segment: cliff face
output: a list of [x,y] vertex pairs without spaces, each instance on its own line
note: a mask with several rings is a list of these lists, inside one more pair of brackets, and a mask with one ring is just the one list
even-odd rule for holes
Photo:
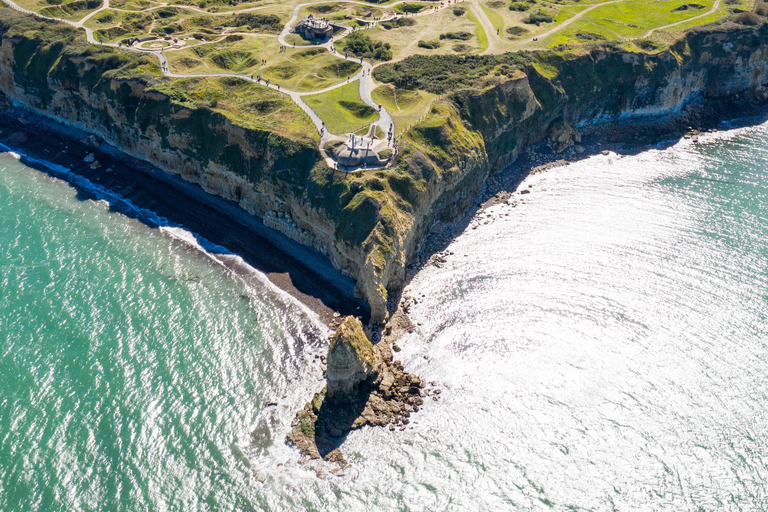
[[[669,49],[656,54],[600,49],[574,54],[543,52],[526,56],[528,63],[511,76],[498,79],[490,86],[453,92],[434,108],[428,117],[405,134],[402,152],[404,156],[399,171],[425,184],[414,199],[413,220],[395,248],[404,253],[403,261],[409,259],[417,243],[436,219],[453,215],[470,204],[490,171],[512,163],[526,146],[565,133],[571,126],[587,131],[608,123],[633,119],[654,124],[683,113],[685,106],[704,107],[712,101],[737,98],[763,104],[768,98],[768,24],[755,29],[732,25],[689,33]],[[398,281],[400,267],[390,264],[385,275],[390,284]]]
[[495,168],[514,159],[522,148],[545,138],[556,123],[564,121],[576,127],[588,128],[592,125],[633,118],[649,121],[680,112],[689,103],[705,104],[712,100],[728,98],[741,94],[760,101],[765,100],[768,81],[768,26],[764,25],[758,29],[735,27],[689,33],[668,50],[657,54],[596,50],[578,55],[544,53],[533,56],[530,65],[525,68],[525,76],[482,91],[465,91],[454,94],[452,98],[469,126],[482,133],[489,159]]
[[264,219],[266,224],[328,255],[336,267],[357,280],[359,293],[370,303],[373,320],[382,321],[387,317],[387,295],[404,284],[405,267],[435,220],[452,218],[471,204],[491,171],[512,162],[526,145],[540,141],[569,125],[586,130],[592,125],[635,117],[651,119],[678,112],[687,104],[742,95],[764,100],[768,75],[768,28],[729,26],[690,33],[666,51],[652,55],[607,48],[572,54],[545,52],[516,57],[516,71],[485,82],[484,86],[456,91],[435,104],[430,113],[403,136],[396,166],[351,178],[327,168],[319,155],[317,135],[301,110],[277,92],[233,79],[167,80],[150,57],[85,44],[81,34],[67,27],[41,21],[5,9],[0,11],[0,93],[18,105],[93,134],[130,155],[197,184],[209,192],[237,202],[245,210]]
[[341,271],[352,276],[355,267],[346,254],[335,249],[337,218],[349,195],[349,185],[323,165],[318,149],[319,137],[307,116],[287,97],[258,85],[232,78],[171,80],[161,75],[156,58],[87,44],[79,30],[0,8],[0,95],[20,107],[91,134],[129,155],[200,186],[209,193],[237,202],[245,211],[263,218],[265,224],[327,255]]

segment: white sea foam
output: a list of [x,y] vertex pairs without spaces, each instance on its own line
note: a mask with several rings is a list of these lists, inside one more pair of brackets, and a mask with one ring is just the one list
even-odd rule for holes
[[326,329],[315,312],[273,283],[261,272],[251,266],[240,257],[222,246],[213,243],[201,236],[194,233],[180,225],[173,223],[151,210],[137,206],[128,199],[72,171],[65,166],[19,153],[0,143],[1,147],[19,161],[23,158],[27,162],[43,166],[49,170],[53,176],[61,179],[91,194],[95,201],[102,202],[112,209],[157,228],[160,233],[176,240],[195,250],[212,261],[228,269],[232,275],[251,286],[255,284],[268,290],[286,303],[298,307],[308,319],[324,333]]

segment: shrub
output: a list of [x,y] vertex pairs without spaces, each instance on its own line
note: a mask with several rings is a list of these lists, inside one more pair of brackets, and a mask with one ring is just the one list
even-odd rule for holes
[[380,23],[379,25],[387,30],[392,30],[390,29],[406,26],[412,26],[416,24],[415,20],[411,18],[399,18],[395,20]]
[[746,12],[738,14],[735,18],[735,21],[743,25],[751,26],[755,26],[761,24],[762,20],[759,15],[753,12]]
[[418,47],[419,47],[427,49],[436,49],[440,47],[442,45],[437,41],[426,41],[422,40],[418,41]]
[[671,12],[680,12],[689,10],[693,9],[694,10],[698,10],[703,9],[706,7],[700,4],[691,3],[687,3],[680,6],[671,10]]
[[472,35],[470,32],[451,32],[442,34],[439,36],[441,40],[442,39],[460,40],[465,41],[471,39]]
[[467,9],[461,6],[455,6],[453,9],[453,14],[456,16],[461,16],[465,14]]
[[251,29],[260,29],[266,32],[274,32],[282,29],[282,24],[280,18],[275,14],[265,15],[250,13],[241,13],[236,15],[225,23],[230,26],[245,26]]
[[344,50],[358,57],[365,57],[383,61],[392,60],[392,53],[390,43],[384,43],[379,41],[375,42],[366,34],[362,32],[354,32],[348,36],[343,40]]
[[404,3],[400,5],[400,10],[407,13],[417,13],[424,9],[425,5]]
[[517,11],[521,12],[526,11],[530,8],[530,4],[521,2],[514,2],[510,4],[509,9],[513,11]]
[[516,39],[530,32],[529,30],[523,27],[517,26],[512,26],[507,29],[508,36],[512,39]]
[[163,19],[172,17],[179,14],[178,9],[170,7],[164,7],[154,11],[156,15]]
[[386,43],[387,45],[385,48],[383,45],[375,48],[373,53],[373,57],[375,60],[384,61],[390,60],[394,57],[388,43]]
[[634,40],[634,44],[641,49],[647,51],[652,51],[657,49],[661,46],[653,40],[645,39]]
[[458,55],[447,55],[435,56],[415,55],[393,64],[377,67],[374,71],[374,76],[378,81],[395,85],[399,89],[420,89],[437,94],[441,94],[449,91],[473,86],[489,74],[499,65],[506,64],[511,68],[519,69],[526,65],[528,59],[525,55],[509,53],[500,56]]
[[601,41],[606,40],[606,37],[599,34],[583,31],[576,32],[575,38],[586,41]]
[[104,13],[95,20],[99,23],[111,23],[114,19],[115,18],[114,14],[110,13]]
[[523,22],[527,24],[534,24],[538,26],[542,23],[550,23],[555,21],[555,19],[552,15],[545,13],[542,11],[538,11],[529,15]]

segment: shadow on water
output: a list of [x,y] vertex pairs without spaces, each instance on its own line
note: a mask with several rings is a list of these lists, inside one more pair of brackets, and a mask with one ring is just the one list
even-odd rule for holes
[[[26,166],[67,182],[76,189],[78,200],[106,200],[110,205],[110,210],[134,219],[153,229],[164,227],[181,227],[192,233],[201,247],[216,257],[238,255],[249,266],[264,274],[275,284],[305,304],[328,322],[335,310],[344,315],[355,315],[367,323],[370,313],[367,304],[354,296],[354,281],[336,270],[328,258],[312,248],[304,246],[265,226],[257,217],[249,215],[233,202],[207,194],[194,185],[185,182],[172,184],[152,176],[162,177],[162,172],[114,151],[100,152],[85,145],[49,133],[32,135],[29,127],[20,132],[18,122],[1,116],[0,153],[21,152],[20,162]],[[247,279],[250,269],[226,258],[229,269]],[[93,170],[83,159],[88,153],[94,153],[101,166]],[[201,201],[199,195],[208,196]]]

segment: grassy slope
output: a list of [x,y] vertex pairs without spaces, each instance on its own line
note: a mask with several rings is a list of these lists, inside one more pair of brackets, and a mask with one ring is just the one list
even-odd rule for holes
[[[425,116],[428,112],[435,95],[426,91],[413,90],[409,89],[401,89],[397,90],[387,85],[382,85],[372,91],[372,97],[374,101],[384,106],[388,111],[394,120],[396,127],[396,134],[400,134],[417,121],[419,117]],[[397,101],[395,101],[395,93],[396,91]]]
[[317,112],[320,117],[325,121],[328,128],[332,133],[341,134],[355,131],[377,119],[379,114],[369,106],[362,102],[359,95],[359,83],[356,81],[322,94],[305,96],[304,101]]
[[[279,53],[279,41],[275,37],[261,36],[245,36],[241,39],[233,41],[229,38],[208,43],[198,44],[191,48],[166,53],[172,70],[181,74],[206,74],[234,72],[245,75],[260,75],[288,89],[303,92],[321,89],[343,82],[346,78],[359,72],[361,68],[359,63],[339,59],[323,49],[287,48],[285,52]],[[262,57],[267,60],[266,66],[261,63]]]

